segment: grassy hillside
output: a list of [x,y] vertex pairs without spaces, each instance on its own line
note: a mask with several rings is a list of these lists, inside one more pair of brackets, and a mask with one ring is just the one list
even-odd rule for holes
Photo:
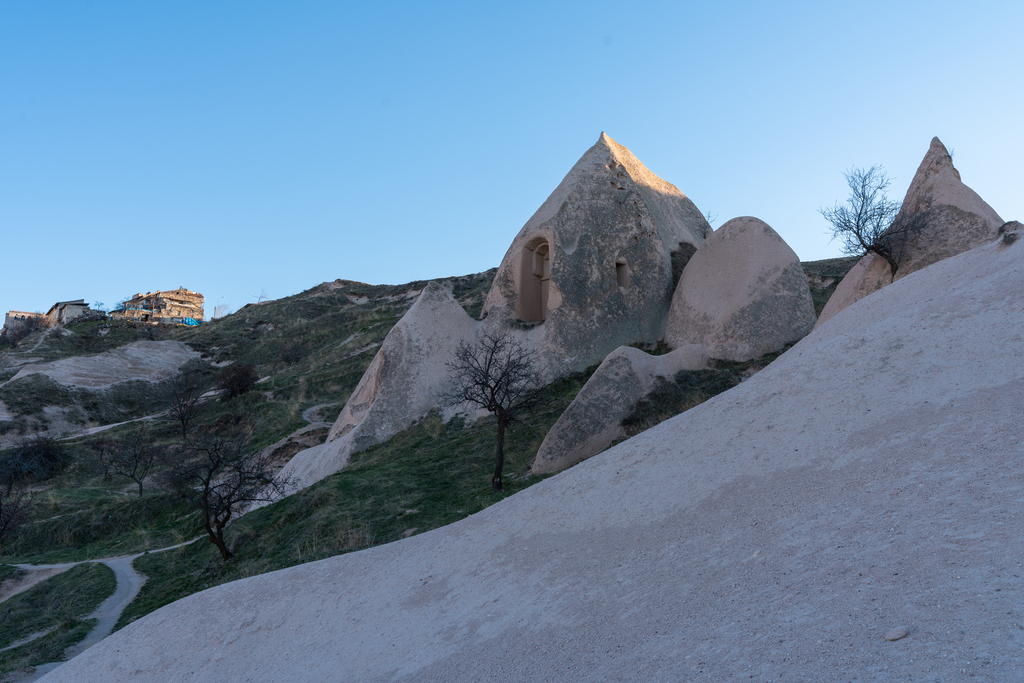
[[[548,386],[546,406],[509,430],[505,492],[490,491],[495,429],[492,418],[468,426],[458,419],[446,424],[433,414],[386,443],[355,455],[350,467],[304,491],[245,516],[227,528],[227,542],[236,556],[226,564],[205,537],[181,549],[140,557],[135,566],[151,579],[122,617],[119,627],[173,600],[217,584],[395,540],[457,521],[538,481],[527,469],[545,434],[590,375],[581,372]],[[286,440],[295,430],[307,424],[302,411],[319,406],[320,419],[331,423],[355,386],[388,331],[406,311],[425,282],[380,287],[339,280],[287,298],[244,307],[237,313],[195,328],[163,328],[91,322],[33,334],[17,350],[0,350],[9,367],[28,357],[48,360],[101,352],[141,338],[183,340],[204,356],[203,372],[207,382],[227,362],[252,364],[263,379],[257,390],[230,400],[208,400],[196,426],[214,431],[244,416],[254,427],[249,448],[273,450],[284,461],[297,450],[326,439],[326,427]],[[167,465],[157,462],[140,497],[132,480],[106,472],[99,456],[108,442],[138,431],[155,450],[170,453],[180,446],[180,427],[169,419],[155,419],[61,442],[57,474],[33,481],[29,522],[1,541],[0,564],[72,561],[138,553],[174,545],[203,535],[198,513],[160,484]],[[158,413],[168,405],[159,385],[128,383],[108,393],[70,390],[39,377],[0,388],[0,398],[14,418],[0,423],[0,430],[29,432],[47,425],[49,406],[61,406],[84,426]],[[698,376],[679,377],[633,415],[633,431],[646,428],[730,386],[779,354],[745,364],[723,364]],[[854,259],[838,259],[804,264],[816,301],[821,307]],[[445,281],[469,314],[478,316],[495,270]],[[14,373],[0,368],[0,383]]]
[[[101,564],[81,564],[7,600],[3,604],[6,615],[0,633],[0,648],[11,648],[0,651],[0,675],[22,668],[60,660],[65,649],[83,639],[95,625],[96,619],[86,619],[115,589],[116,581],[112,570]],[[38,634],[44,634],[15,648],[10,646]]]
[[[74,322],[66,328],[41,330],[21,342],[18,349],[0,349],[0,382],[10,378],[26,358],[45,362],[74,356],[95,355],[139,340],[175,340],[185,342],[211,363],[239,362],[254,365],[260,376],[271,378],[261,388],[268,400],[260,409],[260,423],[266,427],[262,438],[269,444],[302,424],[300,415],[303,409],[322,403],[343,403],[356,385],[386,334],[410,307],[426,280],[388,287],[338,280],[290,297],[246,306],[234,314],[194,327],[160,327],[119,322]],[[29,434],[49,428],[55,406],[71,426],[88,427],[136,418],[166,409],[162,386],[141,382],[122,383],[102,392],[66,388],[42,376],[0,386],[0,398],[12,418],[0,421],[0,434]],[[470,315],[478,316],[495,273],[494,269],[486,272],[442,280]]]
[[839,283],[860,259],[859,257],[844,257],[810,262],[802,262],[803,269],[807,277],[815,307],[815,314],[819,315]]

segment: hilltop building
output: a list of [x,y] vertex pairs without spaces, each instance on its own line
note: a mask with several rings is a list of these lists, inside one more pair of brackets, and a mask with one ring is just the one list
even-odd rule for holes
[[204,317],[204,298],[202,294],[180,287],[175,290],[138,293],[124,304],[124,308],[111,312],[111,318],[152,323],[197,325]]
[[46,313],[11,310],[6,313],[3,327],[0,331],[0,336],[6,336],[24,334],[40,326],[65,325],[77,319],[97,313],[88,307],[83,298],[77,300],[56,302]]
[[77,300],[58,302],[53,305],[47,312],[46,317],[55,323],[63,325],[92,312],[88,305],[82,298]]
[[43,314],[38,312],[31,312],[11,310],[5,316],[4,328],[8,329],[28,321],[47,317]]

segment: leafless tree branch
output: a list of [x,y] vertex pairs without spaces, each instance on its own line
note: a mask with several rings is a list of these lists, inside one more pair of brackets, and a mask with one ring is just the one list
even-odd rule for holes
[[522,411],[535,407],[539,401],[542,378],[536,367],[536,354],[525,348],[508,332],[489,332],[484,335],[479,344],[472,345],[464,341],[459,344],[447,364],[452,383],[443,400],[450,405],[469,403],[483,408],[495,415],[498,423],[495,470],[492,479],[492,490],[503,490],[504,441],[506,429]]

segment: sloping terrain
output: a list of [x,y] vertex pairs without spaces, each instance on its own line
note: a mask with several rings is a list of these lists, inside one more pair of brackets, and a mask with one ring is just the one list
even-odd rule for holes
[[93,389],[106,388],[123,381],[134,380],[157,382],[173,375],[189,360],[200,355],[181,342],[165,341],[138,341],[94,356],[74,357],[46,363],[38,363],[25,366],[8,382],[15,383],[36,374],[43,374],[60,384]]
[[[163,376],[151,374],[151,359],[138,358],[140,350],[188,347],[219,367],[234,362],[251,363],[262,377],[270,377],[261,419],[266,428],[262,445],[273,443],[303,425],[300,412],[319,403],[342,404],[362,375],[387,332],[408,309],[427,281],[388,286],[337,280],[289,297],[246,306],[236,313],[194,328],[157,327],[120,322],[73,322],[67,329],[39,331],[23,342],[24,351],[0,349],[0,447],[11,447],[21,435],[44,432],[55,434],[136,418],[167,408],[161,402],[162,387],[127,381],[159,379]],[[440,280],[471,315],[479,315],[494,270]]]
[[[180,597],[232,580],[384,543],[451,523],[504,498],[490,493],[486,472],[493,459],[493,425],[488,419],[469,427],[442,425],[435,416],[365,454],[346,472],[300,495],[255,513],[229,528],[229,542],[238,555],[226,566],[209,543],[196,543],[179,552],[147,556],[135,564],[150,580],[121,620],[122,625]],[[268,449],[281,459],[324,438],[328,429],[305,424],[314,418],[331,423],[384,337],[426,283],[377,287],[339,280],[285,299],[247,306],[238,313],[191,330],[90,322],[52,330],[48,336],[26,339],[25,352],[8,352],[9,369],[0,379],[10,379],[24,365],[104,353],[132,342],[184,341],[203,354],[207,377],[218,370],[206,362],[251,362],[266,380],[257,391],[227,402],[210,401],[198,420],[211,428],[235,413],[247,414],[257,425],[251,447]],[[172,420],[153,420],[67,441],[67,466],[57,477],[34,483],[36,504],[29,523],[5,539],[0,562],[44,564],[136,553],[177,543],[202,533],[194,514],[160,486],[159,472],[151,476],[140,499],[129,480],[105,476],[96,457],[105,443],[142,429],[159,449],[172,448],[181,430]],[[72,428],[116,422],[164,410],[159,385],[132,381],[99,391],[61,386],[39,374],[9,386],[13,417],[0,417],[0,431],[16,444],[20,429],[59,428],[52,405],[80,416]],[[584,374],[549,388],[550,405],[509,434],[507,495],[540,481],[526,471],[545,433],[588,377]],[[442,281],[472,316],[478,314],[494,271]],[[820,282],[825,297],[831,281]],[[809,273],[821,264],[803,264]]]
[[[991,681],[1018,677],[1022,647],[1021,525],[1024,428],[1018,410],[1024,391],[1024,314],[1018,302],[1024,283],[1024,246],[989,244],[918,272],[851,306],[751,380],[686,413],[460,522],[395,543],[228,584],[179,601],[140,620],[50,674],[45,681],[334,680],[654,680],[752,678],[760,680],[962,680],[972,674]],[[890,643],[884,637],[898,626],[910,635]]]

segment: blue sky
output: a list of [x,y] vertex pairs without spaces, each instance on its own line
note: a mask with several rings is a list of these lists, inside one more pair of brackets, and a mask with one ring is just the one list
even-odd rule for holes
[[1007,221],[1023,217],[1024,73],[1016,47],[1024,20],[1024,2],[712,3],[578,3],[62,2],[0,0],[0,309],[45,310],[55,301],[82,297],[111,304],[135,292],[184,286],[206,294],[208,314],[218,301],[236,310],[264,291],[276,299],[336,278],[388,284],[476,272],[497,265],[515,234],[602,131],[628,147],[655,173],[675,184],[703,210],[718,214],[715,228],[733,216],[755,215],[771,224],[805,261],[840,255],[816,209],[846,196],[843,169],[884,164],[900,199],[935,134],[951,149],[963,179]]

